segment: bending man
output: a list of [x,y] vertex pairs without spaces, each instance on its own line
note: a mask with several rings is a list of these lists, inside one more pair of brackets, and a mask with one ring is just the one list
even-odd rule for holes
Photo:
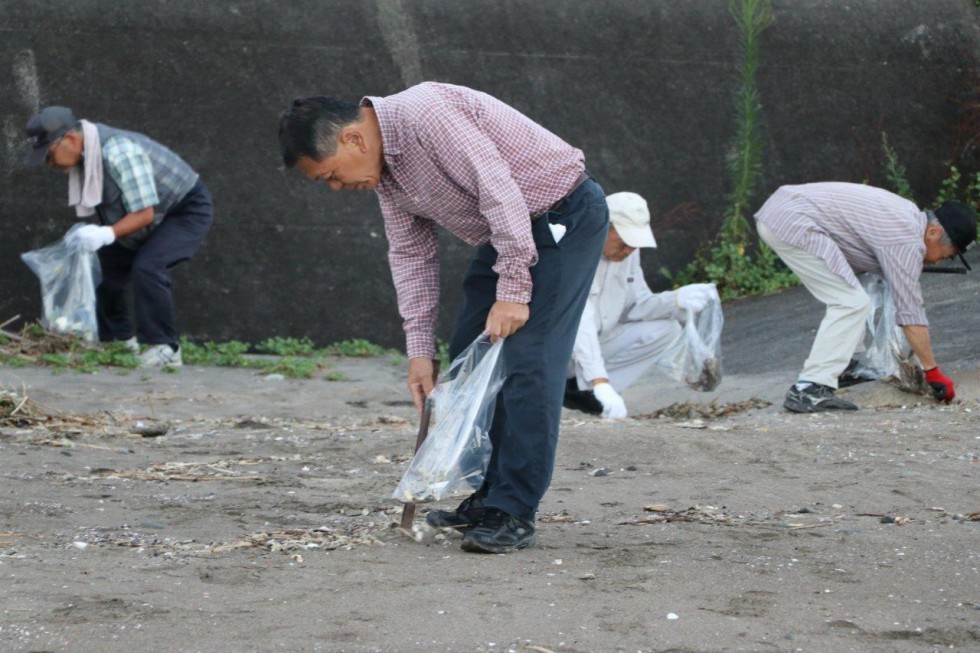
[[691,284],[672,291],[653,293],[645,281],[640,259],[640,248],[656,248],[656,242],[650,226],[650,214],[646,201],[636,193],[622,192],[607,196],[610,218],[610,226],[602,258],[599,262],[575,341],[565,394],[564,406],[612,419],[627,417],[627,409],[621,394],[657,361],[682,332],[681,321],[688,310],[698,313],[706,306],[712,295],[713,284]]
[[438,225],[478,249],[462,280],[463,296],[449,345],[452,359],[482,333],[507,340],[502,353],[507,372],[491,429],[493,451],[483,486],[453,511],[432,511],[426,516],[430,524],[464,529],[463,550],[498,553],[526,547],[535,542],[534,518],[539,502],[551,481],[566,370],[580,316],[607,231],[608,215],[601,187],[585,172],[583,154],[519,112],[489,95],[459,86],[426,82],[389,97],[366,97],[356,104],[324,97],[297,98],[281,117],[280,140],[284,163],[334,190],[374,190],[380,202],[389,246],[388,256],[407,339],[409,388],[418,409],[433,386],[434,331],[439,299]]
[[[140,355],[141,366],[180,366],[182,361],[171,293],[171,268],[188,259],[199,249],[213,222],[211,196],[195,171],[171,150],[141,134],[75,118],[70,108],[51,106],[34,115],[27,124],[27,132],[34,142],[29,162],[66,172],[69,176],[69,205],[75,206],[78,217],[98,216],[99,225],[89,224],[72,233],[70,244],[89,251],[97,250],[103,278],[96,291],[99,338],[102,342],[122,341],[137,352],[141,343],[147,347]],[[126,290],[132,282],[136,323],[134,336]]]
[[870,300],[855,275],[862,272],[879,272],[889,284],[896,304],[896,318],[938,399],[949,402],[955,395],[954,382],[940,370],[932,351],[920,280],[924,264],[933,264],[959,255],[965,266],[962,254],[977,238],[977,218],[974,212],[962,203],[948,201],[934,212],[920,210],[915,204],[891,192],[868,186],[837,181],[780,187],[755,215],[760,236],[800,278],[805,286],[827,309],[798,380],[787,392],[783,407],[792,412],[858,409],[854,404],[834,396],[840,379],[863,337]]

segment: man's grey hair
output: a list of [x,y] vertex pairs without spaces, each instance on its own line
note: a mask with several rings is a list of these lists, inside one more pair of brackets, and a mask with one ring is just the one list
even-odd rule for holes
[[936,225],[943,229],[943,233],[939,241],[942,246],[947,247],[953,247],[954,245],[951,239],[947,233],[941,223],[933,212],[929,211],[927,214],[928,222],[927,226],[932,225]]

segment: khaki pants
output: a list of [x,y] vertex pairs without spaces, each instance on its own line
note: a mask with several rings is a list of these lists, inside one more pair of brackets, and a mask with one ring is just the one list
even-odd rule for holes
[[757,222],[757,228],[760,236],[798,277],[811,294],[826,306],[826,312],[815,337],[810,353],[799,376],[799,380],[819,383],[837,389],[838,377],[843,371],[863,340],[870,300],[863,288],[855,288],[831,271],[824,260],[802,249],[782,241],[763,224]]

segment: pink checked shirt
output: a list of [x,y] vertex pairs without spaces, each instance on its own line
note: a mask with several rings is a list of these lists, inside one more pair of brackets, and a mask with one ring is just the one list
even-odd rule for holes
[[377,190],[389,245],[389,260],[407,340],[408,357],[434,357],[434,333],[439,301],[439,261],[436,225],[443,227],[470,245],[477,246],[490,242],[499,255],[493,270],[499,274],[496,296],[499,301],[529,303],[532,287],[529,268],[538,261],[531,231],[530,215],[546,208],[567,194],[584,168],[584,154],[509,106],[486,94],[459,86],[426,82],[389,97],[364,97],[360,105],[373,107],[381,127],[385,165]]

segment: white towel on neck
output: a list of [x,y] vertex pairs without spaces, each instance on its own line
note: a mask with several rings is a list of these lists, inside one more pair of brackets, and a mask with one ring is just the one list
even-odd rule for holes
[[77,217],[87,217],[95,214],[95,207],[102,202],[103,182],[103,162],[101,152],[101,143],[97,128],[93,123],[83,119],[80,123],[83,135],[83,164],[75,166],[69,171],[68,190],[69,206],[75,206]]

